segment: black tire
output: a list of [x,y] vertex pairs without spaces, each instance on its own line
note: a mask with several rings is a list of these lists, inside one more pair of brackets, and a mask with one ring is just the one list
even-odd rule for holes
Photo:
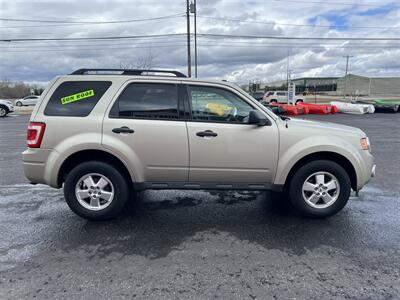
[[[71,210],[81,217],[90,220],[105,220],[113,218],[119,215],[123,209],[129,198],[130,192],[130,185],[118,169],[107,163],[99,161],[88,161],[90,162],[81,163],[70,171],[66,178],[64,185],[64,195],[67,203]],[[114,198],[108,206],[101,210],[96,211],[85,208],[82,204],[80,204],[75,194],[75,188],[79,180],[84,176],[91,173],[97,173],[106,177],[112,184],[114,188]]]
[[[308,163],[300,168],[299,168],[292,178],[289,185],[289,195],[291,204],[295,211],[304,216],[316,218],[325,218],[333,215],[339,212],[346,204],[350,196],[351,190],[351,182],[349,176],[343,167],[334,162],[326,160],[318,160]],[[318,172],[327,172],[335,176],[340,186],[340,190],[336,201],[329,206],[324,208],[315,208],[308,204],[304,198],[302,189],[304,183],[308,177]]]
[[303,103],[303,101],[304,100],[300,99],[296,101],[296,105],[300,104],[298,103]]
[[7,107],[3,105],[0,105],[0,118],[2,117],[6,117],[9,112]]
[[17,101],[16,104],[16,106],[21,107],[23,106],[21,102],[19,101]]
[[275,103],[279,102],[275,99],[272,99],[272,101],[271,99],[269,103]]

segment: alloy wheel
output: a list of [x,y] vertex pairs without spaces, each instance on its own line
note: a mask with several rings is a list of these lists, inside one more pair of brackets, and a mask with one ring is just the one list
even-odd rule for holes
[[328,207],[334,204],[338,198],[340,193],[340,185],[338,180],[335,176],[328,172],[323,171],[314,173],[307,178],[304,183],[302,187],[302,192],[303,198],[307,204],[314,208],[319,209],[323,209]]
[[75,194],[78,201],[82,206],[89,210],[96,211],[102,210],[109,206],[113,200],[115,195],[114,187],[111,181],[105,176],[101,174],[95,173],[90,173],[80,178],[77,183],[75,189]]

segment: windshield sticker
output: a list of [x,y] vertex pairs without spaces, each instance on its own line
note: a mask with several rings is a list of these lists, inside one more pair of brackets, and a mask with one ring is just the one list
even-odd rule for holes
[[92,89],[93,90],[88,90],[84,91],[71,95],[61,98],[61,103],[64,104],[68,104],[73,102],[91,97],[95,96],[94,95],[94,90]]

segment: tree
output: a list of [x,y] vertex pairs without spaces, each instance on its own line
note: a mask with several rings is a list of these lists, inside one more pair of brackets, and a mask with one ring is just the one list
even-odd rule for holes
[[144,69],[149,70],[153,68],[154,62],[156,58],[156,56],[154,52],[153,52],[151,48],[149,48],[138,56],[135,63],[129,60],[126,60],[120,61],[119,65],[120,69]]

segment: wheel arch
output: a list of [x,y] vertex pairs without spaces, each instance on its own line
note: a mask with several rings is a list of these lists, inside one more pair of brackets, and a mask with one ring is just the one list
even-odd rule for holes
[[0,104],[0,108],[1,107],[5,108],[7,114],[8,112],[9,114],[9,109],[6,105],[2,104]]
[[326,151],[322,152],[315,152],[307,155],[298,160],[292,167],[287,175],[286,180],[284,186],[286,189],[290,184],[290,182],[297,170],[298,170],[303,166],[312,161],[319,160],[326,160],[334,162],[338,164],[343,167],[349,176],[351,182],[351,186],[353,190],[357,190],[357,175],[356,170],[352,163],[344,156],[335,152]]
[[100,150],[82,150],[72,154],[65,159],[62,164],[59,170],[57,177],[57,183],[58,187],[61,187],[66,178],[68,174],[74,167],[83,162],[88,161],[101,161],[112,165],[121,171],[121,172],[125,178],[129,178],[131,183],[133,178],[126,165],[123,161],[114,155],[108,152]]

